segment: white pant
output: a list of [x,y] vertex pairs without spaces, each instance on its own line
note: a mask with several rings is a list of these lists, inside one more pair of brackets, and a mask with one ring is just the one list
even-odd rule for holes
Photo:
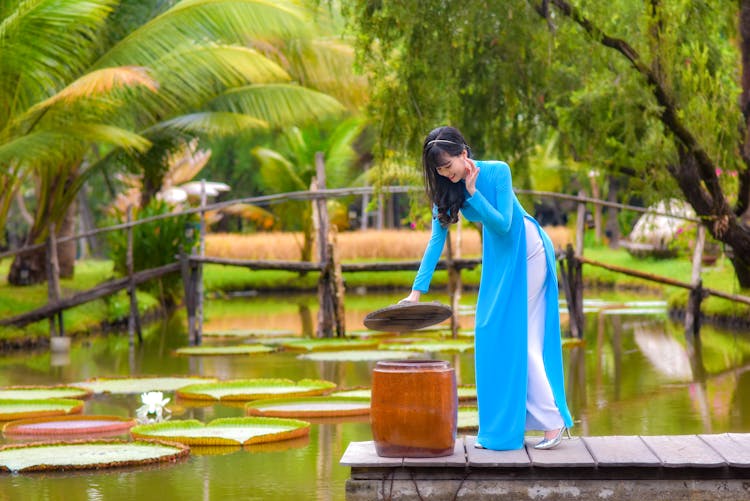
[[526,430],[551,430],[560,428],[565,424],[555,403],[551,387],[546,374],[542,356],[545,328],[545,313],[546,303],[545,299],[547,266],[543,243],[536,226],[529,218],[524,217],[526,236],[527,263],[528,327],[528,369],[526,413]]

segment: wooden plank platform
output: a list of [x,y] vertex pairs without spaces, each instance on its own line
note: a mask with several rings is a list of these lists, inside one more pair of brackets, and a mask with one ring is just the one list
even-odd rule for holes
[[729,500],[750,499],[750,434],[729,433],[712,435],[575,437],[565,441],[556,449],[541,452],[532,448],[538,437],[528,438],[523,449],[511,451],[496,451],[474,448],[475,436],[462,436],[458,438],[452,455],[439,458],[380,458],[375,451],[374,442],[351,442],[340,460],[340,465],[351,467],[351,475],[346,485],[346,499],[350,501],[369,499],[515,499],[654,499]]

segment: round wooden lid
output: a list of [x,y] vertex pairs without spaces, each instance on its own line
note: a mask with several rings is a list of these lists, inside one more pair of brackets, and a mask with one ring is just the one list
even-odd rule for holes
[[369,313],[364,320],[364,324],[368,329],[393,332],[404,332],[416,330],[442,322],[452,315],[452,310],[447,306],[437,302],[402,302]]

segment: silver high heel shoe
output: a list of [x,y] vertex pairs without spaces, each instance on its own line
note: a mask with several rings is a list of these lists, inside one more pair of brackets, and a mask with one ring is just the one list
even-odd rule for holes
[[545,438],[535,445],[534,444],[534,448],[540,450],[547,450],[552,449],[556,447],[561,443],[563,438],[563,434],[566,434],[569,439],[571,438],[570,433],[567,427],[563,426],[554,437],[549,439]]

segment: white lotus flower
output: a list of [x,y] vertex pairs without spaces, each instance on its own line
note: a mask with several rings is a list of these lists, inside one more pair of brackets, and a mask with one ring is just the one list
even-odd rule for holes
[[170,401],[170,398],[164,398],[163,392],[157,391],[153,391],[149,392],[141,393],[141,400],[143,404],[136,412],[140,415],[155,415],[161,418],[164,406]]

